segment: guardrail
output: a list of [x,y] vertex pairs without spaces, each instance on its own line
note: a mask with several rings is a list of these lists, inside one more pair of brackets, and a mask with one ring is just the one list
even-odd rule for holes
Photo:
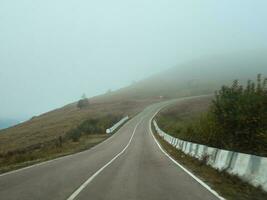
[[113,132],[120,126],[130,118],[127,116],[123,118],[118,122],[111,127],[107,129],[106,128],[106,133],[109,134]]
[[157,133],[166,141],[177,149],[181,150],[186,154],[201,160],[205,158],[207,159],[207,164],[216,169],[220,171],[225,171],[230,174],[236,175],[246,182],[251,184],[256,187],[260,186],[263,190],[267,191],[267,158],[254,155],[247,154],[225,150],[211,147],[178,139],[166,133],[159,128],[155,120],[153,120],[153,124]]

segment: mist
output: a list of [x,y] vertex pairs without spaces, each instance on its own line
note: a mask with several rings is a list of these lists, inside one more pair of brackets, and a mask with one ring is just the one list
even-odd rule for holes
[[[115,90],[130,85],[134,81],[139,81],[174,66],[204,57],[215,55],[251,50],[255,50],[267,48],[267,29],[265,25],[267,20],[267,1],[231,0],[220,1],[168,0],[147,1],[141,0],[127,1],[123,0],[107,1],[102,0],[96,1],[74,1],[52,0],[43,1],[29,0],[1,0],[0,5],[0,95],[0,118],[28,118],[75,101],[84,93],[89,97],[105,93],[108,89]],[[195,69],[202,70],[196,65]]]

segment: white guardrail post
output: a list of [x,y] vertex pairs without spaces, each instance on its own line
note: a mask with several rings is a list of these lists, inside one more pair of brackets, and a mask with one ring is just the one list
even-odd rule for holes
[[119,127],[126,121],[130,118],[127,116],[123,118],[118,122],[111,127],[107,129],[106,128],[106,133],[109,134],[111,134],[113,132]]
[[261,186],[263,190],[267,191],[267,157],[263,157],[247,154],[236,152],[215,148],[178,139],[178,145],[175,141],[174,138],[160,129],[155,120],[153,120],[153,124],[155,128],[157,134],[158,134],[166,141],[176,148],[182,151],[192,157],[194,157],[200,160],[206,157],[207,159],[207,164],[216,169],[220,171],[225,170],[227,173],[235,175],[239,177],[243,180],[251,184],[256,187]]

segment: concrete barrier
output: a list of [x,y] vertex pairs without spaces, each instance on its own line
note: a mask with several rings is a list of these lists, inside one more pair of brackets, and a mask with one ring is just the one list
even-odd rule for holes
[[260,186],[263,190],[267,191],[267,157],[261,157],[253,155],[236,152],[220,149],[190,142],[175,138],[166,133],[159,128],[155,120],[153,120],[153,124],[157,133],[166,141],[176,148],[182,151],[186,154],[196,158],[200,160],[207,159],[207,164],[216,169],[220,171],[224,170],[225,171],[230,174],[236,175],[245,181],[256,187]]
[[191,156],[195,157],[197,148],[198,148],[198,144],[194,143],[192,143],[190,153]]
[[106,133],[109,134],[110,134],[115,131],[115,130],[129,119],[129,117],[127,116],[123,118],[118,122],[111,127],[107,129],[106,128]]
[[230,159],[231,155],[230,157],[231,152],[226,150],[219,149],[217,155],[215,162],[213,163],[213,167],[221,171],[222,170],[228,169],[227,168],[230,164]]
[[204,145],[200,145],[199,143],[198,147],[198,150],[195,156],[197,158],[200,160],[202,160],[204,158],[205,154],[205,149],[208,148]]

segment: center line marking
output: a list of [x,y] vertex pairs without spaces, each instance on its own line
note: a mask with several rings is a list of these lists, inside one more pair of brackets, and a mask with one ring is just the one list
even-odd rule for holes
[[97,171],[90,177],[76,190],[71,194],[71,196],[66,199],[68,200],[74,200],[85,187],[99,174],[115,160],[121,155],[123,154],[126,149],[127,149],[131,142],[138,126],[142,121],[143,118],[141,118],[141,119],[136,125],[130,139],[127,144],[121,152],[120,152],[107,163]]

